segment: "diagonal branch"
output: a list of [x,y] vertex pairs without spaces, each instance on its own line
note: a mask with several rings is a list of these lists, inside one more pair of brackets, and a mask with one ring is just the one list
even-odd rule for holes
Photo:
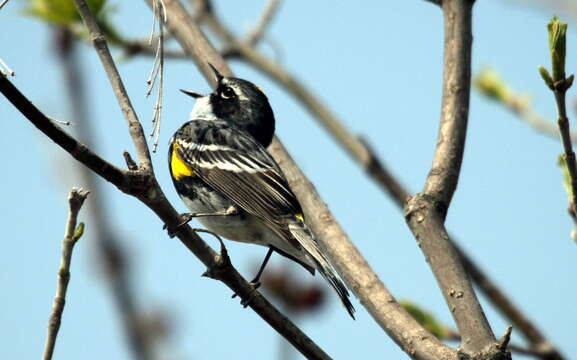
[[90,33],[90,38],[100,58],[110,82],[120,107],[128,124],[129,131],[135,146],[138,158],[144,171],[152,173],[153,171],[150,153],[146,141],[143,130],[129,98],[119,73],[107,45],[106,40],[100,28],[87,3],[83,0],[75,0],[76,6]]
[[[379,324],[411,357],[419,359],[456,359],[457,355],[454,350],[442,344],[433,336],[421,327],[395,300],[342,230],[312,185],[290,157],[280,142],[276,138],[269,150],[278,162],[304,208],[312,228],[324,249],[354,293],[360,298],[363,304]],[[184,49],[193,59],[208,80],[214,86],[214,77],[208,66],[208,62],[215,66],[224,76],[233,75],[223,59],[206,38],[195,22],[177,0],[164,0],[168,15],[168,27]]]
[[94,153],[87,147],[69,135],[33,105],[3,74],[0,74],[0,92],[34,125],[42,132],[76,159],[106,180],[112,183],[126,193],[129,186],[127,172],[118,168],[105,160]]

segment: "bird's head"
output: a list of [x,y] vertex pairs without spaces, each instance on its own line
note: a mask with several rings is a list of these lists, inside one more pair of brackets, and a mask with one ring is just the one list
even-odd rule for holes
[[266,96],[260,88],[248,81],[232,77],[223,77],[213,66],[209,64],[214,72],[217,82],[216,90],[207,96],[192,91],[180,90],[186,94],[197,99],[190,116],[191,120],[200,119],[212,120],[219,119],[227,121],[248,132],[260,143],[266,147],[271,143],[274,133],[275,123],[274,114]]

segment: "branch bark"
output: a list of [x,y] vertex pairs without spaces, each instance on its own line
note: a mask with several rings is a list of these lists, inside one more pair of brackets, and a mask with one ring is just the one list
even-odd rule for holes
[[70,278],[70,268],[73,250],[74,246],[82,235],[84,227],[84,223],[80,223],[77,228],[77,220],[78,214],[89,192],[80,189],[74,188],[70,191],[68,199],[69,205],[69,213],[64,238],[62,242],[62,253],[60,265],[57,276],[57,288],[48,325],[48,332],[43,357],[44,360],[48,360],[52,359],[56,341],[66,300],[67,290]]
[[571,202],[570,206],[573,211],[573,214],[577,214],[577,166],[575,152],[573,151],[571,139],[569,120],[567,116],[566,105],[566,93],[573,81],[572,75],[570,78],[559,81],[553,89],[557,107],[558,117],[557,121],[564,151],[564,158],[570,178],[571,194]]
[[[283,170],[291,186],[302,204],[310,224],[324,250],[329,256],[351,289],[379,324],[412,358],[423,359],[457,359],[456,351],[444,345],[419,325],[395,300],[342,230],[314,188],[288,154],[280,142],[276,138],[269,149]],[[177,0],[164,0],[168,16],[167,26],[184,49],[193,59],[210,83],[214,86],[214,77],[207,63],[213,64],[225,77],[233,75],[221,56],[208,41],[196,23]]]
[[92,14],[88,4],[83,0],[75,0],[75,4],[90,34],[90,38],[96,51],[99,56],[110,82],[120,107],[124,115],[128,125],[129,131],[136,149],[137,155],[143,171],[153,173],[152,163],[144,132],[129,98],[119,73],[109,50],[105,37],[97,23],[96,19]]
[[473,0],[444,0],[442,4],[445,28],[443,92],[441,120],[434,160],[422,193],[416,195],[408,201],[405,207],[406,220],[433,271],[463,339],[460,350],[473,358],[483,354],[492,358],[505,358],[511,355],[495,346],[496,340],[473,289],[472,285],[457,252],[450,242],[444,224],[445,217],[457,184],[465,145],[470,91]]

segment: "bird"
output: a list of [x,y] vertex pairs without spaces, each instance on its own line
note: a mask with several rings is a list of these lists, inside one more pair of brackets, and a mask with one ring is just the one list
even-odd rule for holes
[[272,142],[275,130],[275,117],[267,97],[262,90],[251,82],[240,78],[222,76],[215,67],[209,64],[216,79],[215,91],[207,95],[187,90],[180,91],[196,99],[188,120],[172,136],[169,144],[168,161],[171,178],[178,194],[190,212],[182,214],[182,226],[195,217],[207,230],[230,240],[261,245],[269,248],[266,256],[257,274],[251,283],[256,289],[260,284],[259,280],[272,253],[276,252],[298,263],[313,275],[318,271],[336,292],[350,316],[354,319],[355,310],[349,298],[349,292],[334,267],[321,249],[314,235],[306,223],[302,208],[280,167],[266,149]]

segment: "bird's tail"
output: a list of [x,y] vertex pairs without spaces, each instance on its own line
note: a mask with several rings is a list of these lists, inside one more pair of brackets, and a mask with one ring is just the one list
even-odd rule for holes
[[291,233],[312,259],[315,264],[317,269],[325,279],[333,288],[337,293],[346,309],[352,318],[355,319],[354,314],[355,310],[349,299],[349,292],[333,266],[321,251],[313,234],[304,222],[299,219],[289,225],[289,229]]

